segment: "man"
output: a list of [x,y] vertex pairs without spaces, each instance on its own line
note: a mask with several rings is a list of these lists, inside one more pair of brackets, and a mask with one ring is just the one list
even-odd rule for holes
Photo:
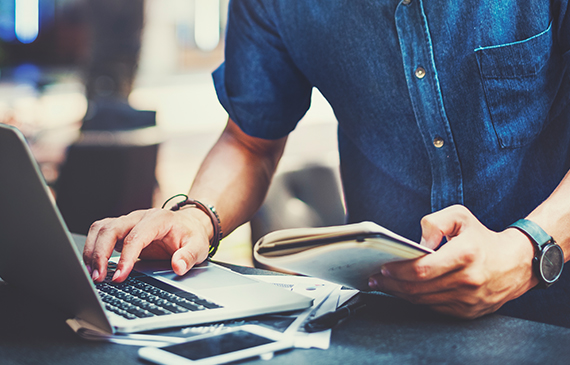
[[[262,202],[290,132],[309,106],[311,87],[317,87],[332,105],[339,123],[339,145],[343,183],[349,222],[372,220],[400,234],[438,250],[419,259],[385,265],[381,272],[370,279],[370,286],[451,315],[472,318],[497,311],[522,317],[566,325],[555,314],[567,306],[570,280],[564,276],[548,290],[534,290],[515,300],[544,280],[533,268],[533,257],[541,253],[523,228],[506,228],[523,217],[534,228],[553,237],[567,255],[570,251],[570,177],[566,176],[570,165],[570,73],[570,10],[567,0],[540,1],[484,0],[466,2],[411,0],[351,1],[234,0],[230,5],[225,63],[213,74],[219,99],[230,115],[228,125],[204,162],[190,190],[189,197],[215,206],[226,234],[248,220]],[[84,258],[96,282],[106,274],[105,263],[115,246],[123,251],[114,280],[124,281],[137,257],[172,258],[172,267],[179,275],[207,257],[216,221],[204,211],[187,206],[176,212],[161,210],[138,211],[123,217],[96,222],[89,232]]]

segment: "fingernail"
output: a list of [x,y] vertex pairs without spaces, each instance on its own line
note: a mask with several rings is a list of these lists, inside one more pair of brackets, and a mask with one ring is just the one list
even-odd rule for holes
[[370,279],[369,277],[368,285],[370,288],[375,289],[378,287],[378,283],[377,283],[376,279],[375,279],[371,277]]
[[387,268],[383,267],[381,269],[381,274],[384,276],[389,277],[391,276],[390,272]]
[[111,281],[114,281],[112,282],[116,281],[121,274],[121,271],[117,269],[114,274]]
[[185,272],[187,267],[186,262],[183,260],[179,260],[178,262],[177,260],[177,265],[178,265],[181,272]]
[[86,268],[89,274],[90,273],[91,274],[92,273],[91,266],[90,265],[86,265]]
[[92,275],[92,277],[91,275],[93,281],[96,281],[99,277],[99,272],[96,268],[94,271],[93,269]]

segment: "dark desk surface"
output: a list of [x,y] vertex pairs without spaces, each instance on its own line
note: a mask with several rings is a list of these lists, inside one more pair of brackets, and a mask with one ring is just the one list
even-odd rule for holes
[[[406,364],[452,363],[456,364],[485,363],[495,364],[544,363],[565,364],[570,362],[570,329],[497,315],[493,315],[472,321],[463,321],[436,314],[424,308],[412,305],[395,298],[380,296],[373,296],[373,305],[336,327],[332,332],[331,347],[326,351],[314,349],[296,349],[277,354],[271,361],[253,360],[245,363],[276,364],[376,364],[383,363]],[[137,358],[137,347],[85,341],[79,338],[67,327],[61,314],[37,301],[27,301],[12,287],[0,281],[0,361],[1,365],[16,364],[77,364],[81,365],[98,364],[148,364]]]

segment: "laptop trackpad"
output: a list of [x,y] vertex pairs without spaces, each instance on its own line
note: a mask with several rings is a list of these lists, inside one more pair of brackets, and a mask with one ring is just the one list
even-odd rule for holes
[[139,261],[135,266],[135,270],[139,271],[158,278],[164,278],[176,282],[177,285],[193,289],[207,289],[232,286],[251,284],[257,282],[244,276],[232,272],[227,269],[218,266],[211,263],[205,262],[192,268],[188,273],[182,276],[176,275],[169,266],[165,267],[159,267],[155,261],[154,264],[149,265],[153,261]]

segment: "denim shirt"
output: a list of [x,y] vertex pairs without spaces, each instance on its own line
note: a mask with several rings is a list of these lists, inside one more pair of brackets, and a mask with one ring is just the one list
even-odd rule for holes
[[332,106],[337,119],[341,170],[349,222],[371,220],[416,241],[421,237],[420,220],[422,216],[453,204],[464,204],[490,229],[499,230],[527,214],[551,194],[570,167],[570,8],[567,0],[475,0],[462,2],[443,0],[233,0],[230,4],[226,46],[226,60],[213,74],[218,97],[232,119],[249,135],[276,140],[292,131],[309,106],[312,87],[318,88]]

